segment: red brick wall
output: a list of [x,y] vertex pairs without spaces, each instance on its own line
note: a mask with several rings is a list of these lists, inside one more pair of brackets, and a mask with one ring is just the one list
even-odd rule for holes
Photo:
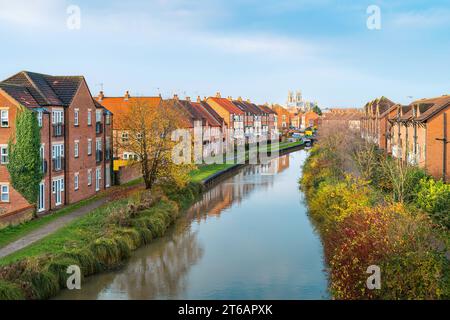
[[[0,184],[5,184],[9,185],[9,203],[0,202],[0,216],[16,211],[23,210],[29,208],[30,204],[15,190],[14,190],[10,184],[10,177],[6,165],[0,164]],[[9,116],[9,128],[4,128],[0,127],[0,145],[7,145],[10,138],[14,134],[15,126],[15,120],[17,112],[17,106],[0,91],[0,108],[8,108]]]
[[[433,175],[435,178],[440,179],[443,177],[443,142],[435,139],[438,138],[443,138],[444,135],[443,118],[444,111],[447,115],[447,138],[450,139],[450,107],[447,107],[445,110],[432,118],[427,122],[426,138],[426,168],[429,174]],[[447,145],[447,155],[446,164],[447,168],[446,177],[448,183],[450,179],[450,148],[448,143]]]
[[135,165],[125,166],[120,167],[118,172],[117,170],[116,173],[116,177],[118,184],[123,184],[136,179],[142,176],[141,168],[140,165],[136,164]]

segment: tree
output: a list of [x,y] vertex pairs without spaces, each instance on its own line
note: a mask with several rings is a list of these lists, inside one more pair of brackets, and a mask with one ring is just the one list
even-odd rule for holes
[[135,158],[130,165],[140,165],[146,189],[151,189],[157,183],[169,183],[176,186],[185,186],[189,179],[188,172],[192,169],[190,165],[176,164],[172,161],[172,151],[176,143],[171,138],[172,131],[183,127],[183,117],[179,110],[176,109],[174,101],[163,101],[158,107],[151,107],[142,99],[136,98],[130,103],[129,110],[120,116],[116,121],[120,129],[127,133],[128,138],[124,141],[119,139],[118,146],[123,149],[134,154]]
[[15,124],[15,137],[10,139],[8,146],[9,161],[7,165],[11,180],[12,187],[16,190],[31,204],[35,205],[39,195],[39,185],[43,177],[42,164],[42,160],[40,156],[40,151],[41,141],[40,128],[37,119],[36,114],[23,106],[19,106]]
[[320,116],[322,115],[322,111],[316,104],[312,109],[312,111],[319,115]]

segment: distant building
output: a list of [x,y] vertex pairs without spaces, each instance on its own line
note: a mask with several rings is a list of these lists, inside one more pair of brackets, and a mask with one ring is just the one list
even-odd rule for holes
[[288,96],[286,106],[286,108],[292,112],[293,109],[297,110],[297,112],[301,111],[302,112],[306,112],[310,111],[316,106],[318,106],[318,104],[315,100],[314,102],[308,101],[303,100],[302,92],[298,89],[295,93],[295,95],[293,91],[288,91]]

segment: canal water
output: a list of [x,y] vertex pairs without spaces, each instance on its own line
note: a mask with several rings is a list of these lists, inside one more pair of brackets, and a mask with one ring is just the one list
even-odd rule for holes
[[203,198],[190,208],[187,213],[174,224],[165,236],[134,252],[131,258],[121,269],[87,278],[81,290],[63,291],[56,299],[328,299],[327,278],[324,268],[322,244],[308,217],[303,195],[298,186],[298,180],[301,175],[301,167],[307,156],[307,152],[302,150],[278,157],[265,165],[255,165],[242,168],[236,174],[204,193]]

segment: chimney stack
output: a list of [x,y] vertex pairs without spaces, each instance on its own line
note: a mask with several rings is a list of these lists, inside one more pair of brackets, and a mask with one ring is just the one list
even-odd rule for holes
[[176,94],[174,94],[173,98],[174,100],[178,100],[178,95]]
[[228,96],[227,98],[230,102],[231,101],[233,100],[232,97],[232,96]]
[[242,97],[240,95],[237,99],[238,101],[242,101]]
[[197,103],[200,103],[202,101],[200,96],[197,96]]
[[130,97],[129,91],[127,90],[125,94],[124,99],[126,101],[128,101]]
[[216,98],[221,98],[221,94],[218,90],[218,92],[216,92]]
[[186,96],[186,101],[191,102],[191,98],[188,96]]
[[102,101],[104,98],[104,92],[102,91],[100,91],[98,97],[98,101]]

